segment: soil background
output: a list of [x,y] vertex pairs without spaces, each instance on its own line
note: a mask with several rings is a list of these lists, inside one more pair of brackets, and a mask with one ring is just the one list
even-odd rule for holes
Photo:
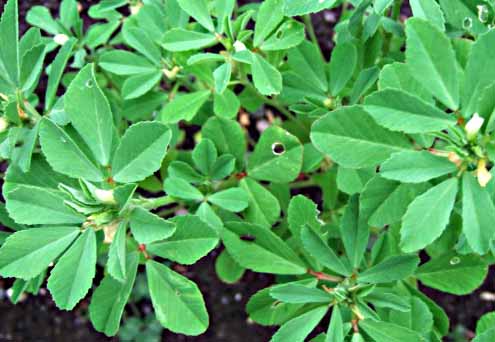
[[[238,284],[228,285],[220,282],[216,276],[213,262],[220,251],[216,250],[195,265],[186,268],[181,266],[181,272],[196,282],[204,295],[210,316],[210,327],[207,333],[198,337],[188,337],[164,332],[161,340],[169,342],[242,342],[246,341],[259,342],[268,341],[277,328],[263,327],[248,321],[245,311],[245,305],[250,296],[275,281],[272,276],[247,272]],[[0,279],[0,341],[31,342],[53,342],[64,341],[82,342],[117,341],[117,338],[109,338],[94,331],[87,317],[88,298],[84,300],[71,312],[58,310],[46,289],[42,288],[38,296],[29,296],[17,305],[12,305],[8,298],[8,290],[12,284],[11,280]],[[474,330],[477,319],[486,312],[495,311],[495,302],[487,299],[486,293],[490,294],[495,292],[494,276],[495,270],[491,269],[484,285],[474,293],[466,296],[453,296],[423,287],[424,292],[445,309],[451,320],[452,329],[460,332],[460,336],[455,341],[467,341]],[[333,46],[332,41],[333,28],[339,16],[339,11],[325,11],[311,16],[324,55],[328,57]],[[49,8],[53,14],[58,12],[60,0],[19,0],[20,10],[21,32],[25,31],[27,27],[24,19],[29,8],[36,5],[43,5]],[[100,1],[80,1],[84,8],[83,13],[86,28],[92,23],[85,13],[89,6]],[[151,307],[149,301],[143,300],[138,303],[138,309],[143,312],[149,311]],[[317,190],[311,189],[303,194],[317,201],[321,197]],[[402,13],[404,18],[410,16],[411,11],[406,0]],[[326,330],[327,320],[323,320],[324,324],[317,328],[317,332]],[[239,0],[240,4],[255,2],[257,0]],[[0,0],[0,13],[6,1]],[[39,90],[44,93],[43,85]]]

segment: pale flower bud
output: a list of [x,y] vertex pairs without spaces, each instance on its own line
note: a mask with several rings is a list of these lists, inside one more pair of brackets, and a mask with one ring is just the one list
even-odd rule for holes
[[95,189],[94,192],[94,194],[97,200],[98,200],[102,203],[107,204],[114,204],[116,203],[113,190],[109,190]]
[[112,243],[116,233],[119,226],[119,223],[117,222],[113,222],[103,227],[104,235],[104,243],[109,244],[111,244]]
[[247,49],[245,45],[245,44],[240,41],[236,41],[233,45],[236,52],[246,51],[245,50]]
[[462,161],[462,160],[457,153],[453,152],[449,152],[448,156],[448,160],[453,163],[458,167],[461,165]]
[[139,13],[139,12],[143,6],[144,5],[140,2],[135,5],[131,6],[130,7],[130,11],[131,15],[135,15],[135,14]]
[[6,117],[0,117],[0,133],[2,133],[6,131],[9,125],[9,122],[4,118]]
[[472,140],[476,137],[484,122],[484,118],[480,117],[478,113],[474,113],[472,117],[467,123],[465,127],[465,128],[467,135],[468,140]]
[[58,34],[53,37],[54,42],[59,45],[64,45],[69,39],[69,37],[65,34]]
[[486,161],[484,160],[480,160],[477,167],[476,174],[479,183],[481,187],[486,187],[486,186],[491,179],[492,178],[492,174],[487,170],[486,165]]

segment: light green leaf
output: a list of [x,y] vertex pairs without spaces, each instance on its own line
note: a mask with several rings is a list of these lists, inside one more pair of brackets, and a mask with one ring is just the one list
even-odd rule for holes
[[401,247],[404,252],[413,252],[423,248],[430,244],[440,236],[449,222],[449,218],[455,202],[458,188],[458,182],[456,178],[451,178],[435,186],[416,198],[409,206],[402,220],[401,237]]
[[454,252],[450,252],[437,258],[434,258],[419,267],[416,273],[417,278],[426,286],[437,289],[441,291],[457,295],[465,295],[471,293],[483,283],[488,271],[488,267],[484,261],[478,256],[474,255],[458,255]]
[[478,321],[476,325],[476,335],[480,335],[486,331],[493,328],[495,325],[495,310],[494,312],[490,312],[483,315]]
[[245,273],[245,269],[236,263],[234,259],[224,250],[220,254],[216,259],[215,264],[215,271],[220,280],[225,283],[229,284],[233,284],[239,281],[244,274]]
[[492,328],[487,330],[481,334],[475,337],[472,341],[475,342],[490,342],[494,340],[495,338],[495,328]]
[[275,335],[271,338],[270,342],[283,342],[287,341],[296,342],[303,342],[305,339],[318,324],[322,319],[328,310],[328,306],[322,306],[311,310],[301,315],[294,318],[282,325]]
[[287,212],[289,228],[292,234],[296,239],[300,238],[302,228],[306,225],[311,228],[318,229],[321,225],[318,219],[319,213],[317,206],[313,201],[302,195],[298,195],[291,198],[288,208]]
[[127,256],[126,249],[127,233],[127,229],[128,221],[122,221],[119,225],[116,232],[112,242],[109,248],[107,267],[108,273],[115,279],[121,282],[125,282],[127,276],[126,261]]
[[293,181],[299,174],[302,166],[303,158],[303,147],[297,138],[283,129],[277,126],[271,126],[264,131],[256,145],[254,152],[250,155],[247,171],[249,176],[255,179],[280,183],[285,183]]
[[159,256],[179,263],[188,265],[193,264],[206,255],[217,246],[219,238],[216,231],[206,223],[201,220],[198,216],[187,215],[185,216],[177,216],[172,221],[176,227],[176,231],[171,237],[164,241],[155,242],[147,246],[148,251]]
[[113,179],[118,182],[124,183],[128,183],[140,181],[144,179],[160,168],[162,160],[167,152],[167,147],[170,141],[172,135],[170,129],[166,126],[157,122],[140,122],[127,129],[116,150],[112,163],[112,169]]
[[288,16],[298,16],[306,14],[319,12],[325,9],[330,8],[337,4],[338,4],[338,0],[285,0],[286,5],[285,10],[285,14]]
[[384,66],[380,73],[378,88],[381,90],[389,88],[401,90],[409,94],[412,94],[431,104],[433,103],[432,96],[414,76],[413,71],[407,64],[395,62]]
[[162,44],[163,48],[169,51],[176,52],[201,49],[206,47],[212,45],[217,42],[216,36],[210,33],[205,33],[176,28],[166,32],[163,38]]
[[347,276],[351,275],[352,269],[349,263],[340,258],[316,232],[306,226],[304,226],[301,231],[301,240],[306,251],[324,266],[339,274]]
[[284,0],[267,0],[262,2],[257,15],[253,42],[255,47],[260,46],[263,42],[278,26],[284,17]]
[[97,166],[85,152],[87,150],[86,146],[82,146],[75,141],[72,136],[67,133],[64,129],[58,126],[49,119],[42,119],[40,129],[40,141],[43,153],[44,153],[50,166],[56,171],[74,178],[83,178],[92,181],[104,181],[104,176],[102,170]]
[[227,62],[216,68],[213,74],[215,83],[215,92],[218,94],[223,94],[226,89],[230,80],[232,72],[232,64],[228,62]]
[[5,71],[9,79],[10,85],[14,87],[19,84],[20,70],[19,41],[18,6],[18,0],[9,0],[4,6],[2,16],[0,20],[0,45],[5,48],[0,49],[0,70]]
[[313,143],[319,150],[328,155],[338,163],[346,167],[353,168],[359,168],[375,166],[389,158],[392,153],[409,149],[411,145],[407,138],[403,135],[399,133],[390,131],[380,126],[361,108],[354,106],[352,107],[347,107],[333,111],[315,122],[312,127],[311,132],[311,139]]
[[226,210],[234,212],[240,212],[247,208],[249,199],[246,191],[240,188],[231,188],[215,193],[207,198],[209,202],[218,206]]
[[96,270],[96,261],[97,253],[96,236],[93,228],[89,228],[84,231],[70,248],[65,252],[51,272],[49,277],[47,286],[57,306],[61,309],[72,310],[75,306],[88,292],[91,287]]
[[9,236],[0,249],[0,275],[3,277],[14,277],[28,280],[35,277],[47,268],[52,261],[56,258],[73,242],[80,232],[79,228],[75,227],[45,227],[43,228],[35,228],[19,231]]
[[156,316],[162,325],[173,332],[196,336],[204,332],[207,328],[209,324],[209,318],[202,295],[196,284],[188,279],[179,274],[174,272],[167,267],[154,261],[150,260],[146,262],[146,270],[150,294]]
[[385,283],[402,280],[412,275],[415,271],[420,261],[419,257],[415,255],[401,255],[399,256],[393,256],[388,258],[380,263],[373,266],[367,269],[363,272],[359,274],[357,280],[362,283],[373,283],[371,284]]
[[444,16],[440,7],[438,3],[434,0],[410,0],[410,4],[414,17],[420,18],[429,21],[442,31],[446,30],[445,29],[445,21]]
[[303,263],[291,248],[285,242],[272,232],[264,227],[252,224],[244,223],[230,222],[225,225],[225,229],[222,232],[222,240],[228,252],[238,264],[253,271],[262,273],[283,274],[302,274],[306,273],[306,268]]
[[109,274],[105,276],[100,284],[94,292],[89,307],[89,316],[94,327],[97,331],[102,332],[109,337],[117,334],[120,325],[120,321],[133,287],[139,262],[139,256],[137,252],[128,254],[126,262],[127,277],[124,284],[115,279]]
[[305,36],[305,28],[304,24],[294,20],[288,20],[281,24],[279,28],[267,39],[264,41],[260,47],[262,51],[274,51],[287,50],[296,46],[300,44],[304,40]]
[[359,327],[363,329],[374,341],[379,342],[415,342],[424,341],[424,339],[419,333],[407,328],[395,324],[382,321],[377,321],[370,319],[367,319],[359,321]]
[[330,77],[329,78],[329,89],[331,94],[335,96],[339,94],[344,88],[352,77],[356,68],[358,55],[357,49],[353,43],[343,43],[336,45],[332,52],[331,60],[329,66]]
[[405,184],[385,179],[379,176],[376,176],[366,184],[360,196],[360,215],[364,218],[368,220],[369,225],[376,227],[382,227],[386,225],[399,222],[406,211],[410,203],[419,195],[428,189],[428,184]]
[[333,298],[330,294],[324,291],[317,288],[312,288],[301,284],[293,283],[286,283],[288,284],[283,284],[272,287],[270,291],[270,294],[273,298],[285,303],[299,304],[300,303],[330,303]]
[[251,178],[248,177],[241,180],[240,185],[247,193],[249,198],[249,206],[245,212],[245,216],[248,221],[268,227],[269,227],[278,220],[280,212],[280,204],[275,196],[261,185]]
[[457,170],[457,166],[445,157],[437,156],[427,151],[405,151],[403,152],[395,153],[381,165],[380,171],[380,175],[387,179],[394,180],[406,183],[421,183],[451,173],[455,173]]
[[406,28],[407,42],[406,57],[407,63],[412,70],[412,73],[416,79],[440,101],[446,106],[452,110],[457,110],[459,106],[459,87],[458,76],[455,53],[447,36],[437,28],[434,24],[419,18],[412,18],[407,21]]
[[134,75],[152,72],[158,70],[157,67],[150,63],[147,59],[129,51],[121,50],[111,50],[102,54],[99,60],[99,66],[105,70],[118,75]]
[[344,328],[343,321],[340,309],[338,305],[334,305],[330,322],[327,333],[327,336],[325,342],[344,342],[345,332]]
[[204,196],[196,187],[190,184],[186,181],[180,178],[174,178],[170,177],[165,180],[164,185],[164,189],[167,195],[177,198],[187,200],[195,201],[199,201],[203,200]]
[[174,234],[176,228],[173,223],[158,216],[140,207],[136,207],[132,212],[130,216],[130,225],[132,234],[137,241],[142,244],[147,244],[168,238]]
[[161,53],[159,48],[151,39],[148,35],[146,31],[136,26],[124,25],[122,31],[125,42],[138,51],[150,60],[154,65],[159,66],[161,61]]
[[64,97],[64,108],[70,119],[72,124],[93,153],[94,156],[99,163],[104,166],[108,166],[110,161],[114,131],[113,117],[110,106],[105,96],[95,80],[94,64],[89,64],[80,71],[70,85]]
[[444,130],[456,124],[456,120],[454,116],[449,116],[439,109],[431,105],[419,98],[397,89],[386,89],[374,93],[366,98],[364,107],[367,112],[374,118],[377,123],[386,128],[395,131],[402,131],[406,133],[425,133]]
[[282,76],[280,72],[271,64],[259,54],[252,54],[252,73],[254,85],[259,92],[263,95],[276,95],[280,93],[283,87],[282,82]]
[[192,17],[200,24],[210,32],[214,32],[215,28],[212,20],[209,14],[208,5],[208,0],[196,0],[192,1],[188,0],[177,0],[177,2],[182,9],[183,10]]
[[176,123],[182,120],[190,121],[194,118],[200,109],[205,103],[209,98],[211,94],[209,90],[203,90],[179,96],[165,106],[161,113],[161,120],[165,123]]
[[359,169],[355,169],[342,167],[337,168],[337,186],[339,190],[350,195],[361,193],[364,187],[373,176],[376,175],[376,168],[372,167]]
[[493,223],[495,220],[495,206],[492,198],[488,190],[480,186],[476,178],[472,175],[466,172],[462,179],[463,186],[462,189],[462,201],[463,205],[462,210],[463,232],[470,247],[476,252],[480,254],[485,254],[490,248],[490,241],[495,238],[495,227]]
[[235,93],[231,90],[227,88],[222,94],[214,93],[214,112],[217,116],[222,117],[229,119],[235,119],[239,111],[241,105],[240,101]]
[[360,264],[367,247],[369,238],[369,229],[365,220],[359,216],[359,205],[358,196],[356,194],[350,198],[339,227],[340,232],[346,253],[353,267],[359,267]]
[[147,73],[143,73],[138,75],[132,76],[125,81],[123,85],[122,91],[122,95],[126,101],[127,100],[134,99],[144,95],[145,94],[156,86],[162,78],[162,73],[156,70]]
[[217,160],[218,153],[216,148],[214,144],[211,140],[207,138],[203,138],[195,147],[192,153],[192,157],[194,164],[199,171],[206,175],[210,174]]
[[480,36],[472,46],[472,47],[466,67],[462,101],[463,105],[462,111],[467,116],[469,116],[476,111],[479,97],[483,90],[492,84],[495,77],[495,61],[492,57],[492,48],[495,43],[495,31],[491,30]]

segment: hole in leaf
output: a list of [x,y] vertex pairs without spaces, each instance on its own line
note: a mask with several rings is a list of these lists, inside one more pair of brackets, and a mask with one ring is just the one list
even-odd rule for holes
[[468,30],[472,28],[473,22],[472,18],[468,17],[466,17],[465,19],[464,17],[463,24],[463,28],[467,30]]
[[18,148],[23,146],[23,141],[18,141],[15,143],[15,147]]
[[456,265],[460,263],[461,261],[462,260],[458,257],[453,257],[450,261],[449,263],[452,265]]
[[272,151],[274,155],[281,155],[285,153],[285,147],[282,143],[278,142],[277,142],[272,145]]
[[244,235],[240,236],[240,238],[242,241],[250,242],[254,242],[256,239],[256,237],[249,235]]
[[91,88],[93,87],[93,80],[89,79],[88,81],[87,79],[86,86],[86,87]]

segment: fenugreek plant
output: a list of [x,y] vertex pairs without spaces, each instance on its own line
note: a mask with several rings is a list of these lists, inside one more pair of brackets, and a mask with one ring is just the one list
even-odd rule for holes
[[[215,249],[221,251],[214,264],[218,277],[226,283],[242,282],[246,270],[277,275],[275,284],[256,293],[245,307],[250,318],[259,324],[280,326],[272,342],[442,341],[449,333],[449,316],[421,291],[427,286],[452,295],[470,294],[484,282],[495,255],[495,184],[492,167],[495,160],[495,4],[488,0],[410,0],[407,6],[400,0],[267,0],[243,5],[234,0],[105,0],[86,9],[74,0],[62,0],[57,14],[40,5],[31,8],[25,19],[31,26],[20,38],[17,0],[6,2],[0,22],[0,154],[7,169],[3,177],[0,242],[0,277],[13,278],[11,299],[15,304],[24,293],[35,294],[45,285],[59,309],[71,310],[82,300],[89,299],[89,317],[95,329],[109,336],[117,334],[123,318],[139,326],[125,311],[138,275],[143,272],[157,322],[172,332],[194,336],[206,332],[210,319],[199,287],[179,272],[175,265],[192,265]],[[316,35],[311,15],[329,9],[339,14],[333,37]],[[477,322],[475,342],[495,341],[495,313],[487,313]],[[321,48],[324,41],[333,43],[331,53]]]

